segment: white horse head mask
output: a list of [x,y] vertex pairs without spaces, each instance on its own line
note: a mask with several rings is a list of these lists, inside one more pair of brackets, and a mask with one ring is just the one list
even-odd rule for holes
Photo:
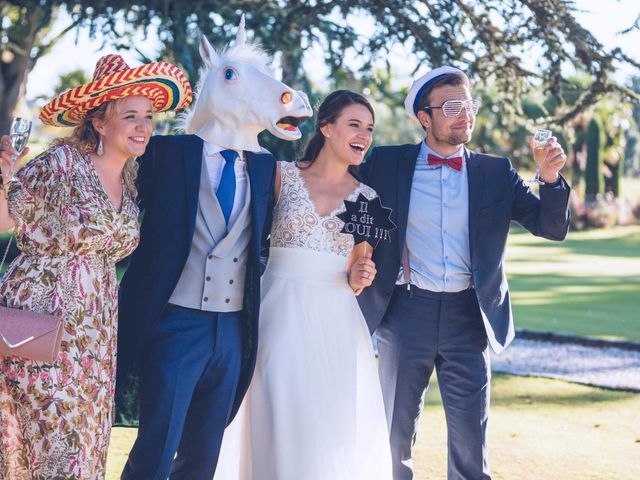
[[257,137],[260,132],[266,129],[278,138],[290,141],[299,139],[301,135],[298,125],[313,114],[307,97],[303,92],[294,90],[274,78],[268,66],[271,58],[257,46],[246,42],[244,19],[242,15],[234,45],[227,48],[219,55],[203,35],[200,44],[200,53],[204,62],[197,88],[197,99],[184,118],[183,127],[186,133],[194,134],[206,141],[230,149],[256,151],[260,150]]

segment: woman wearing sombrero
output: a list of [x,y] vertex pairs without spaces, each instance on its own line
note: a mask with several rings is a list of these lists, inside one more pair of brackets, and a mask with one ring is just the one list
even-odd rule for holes
[[152,132],[151,113],[182,108],[190,103],[192,95],[188,80],[176,66],[161,62],[130,69],[119,55],[108,55],[98,61],[92,81],[62,94],[44,107],[40,116],[43,123],[56,126],[76,126],[71,136],[56,140],[51,148],[29,162],[17,174],[17,182],[9,181],[12,157],[17,155],[6,135],[0,140],[0,165],[3,181],[0,196],[0,232],[13,227],[21,253],[11,264],[0,284],[0,304],[10,307],[53,314],[62,320],[64,327],[60,352],[53,363],[45,363],[15,356],[0,356],[0,479],[104,479],[114,390],[117,322],[117,288],[115,264],[137,246],[139,234],[135,184],[136,168],[135,157],[143,154]]

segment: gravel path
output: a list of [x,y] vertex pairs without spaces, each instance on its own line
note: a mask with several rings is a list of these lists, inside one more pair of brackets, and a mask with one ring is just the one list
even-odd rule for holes
[[492,354],[492,370],[512,374],[556,378],[593,386],[630,391],[640,392],[640,344],[628,342],[610,342],[550,334],[539,334],[531,332],[519,332],[512,344],[500,355]]

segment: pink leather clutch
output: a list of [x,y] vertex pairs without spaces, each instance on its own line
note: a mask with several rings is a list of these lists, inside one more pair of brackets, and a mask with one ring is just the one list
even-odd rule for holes
[[0,355],[7,356],[15,356],[53,364],[59,352],[63,330],[63,325],[61,320],[53,315],[26,311],[14,308],[0,307]]

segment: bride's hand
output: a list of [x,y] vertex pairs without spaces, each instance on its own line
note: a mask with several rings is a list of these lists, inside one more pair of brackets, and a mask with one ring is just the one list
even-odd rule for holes
[[357,296],[365,288],[371,285],[376,275],[377,271],[374,263],[371,258],[371,254],[366,254],[368,255],[359,258],[354,262],[348,273],[348,277],[349,285]]

